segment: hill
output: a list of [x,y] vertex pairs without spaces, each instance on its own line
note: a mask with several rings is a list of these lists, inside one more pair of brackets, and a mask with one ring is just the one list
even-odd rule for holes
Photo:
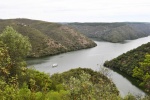
[[[147,63],[148,64],[150,64],[149,60],[146,58],[146,55],[150,54],[150,41],[149,43],[141,45],[141,46],[135,49],[128,51],[128,52],[121,55],[116,58],[113,59],[109,61],[106,61],[104,64],[104,66],[112,69],[116,71],[122,72],[120,73],[130,78],[134,79],[134,82],[132,82],[138,85],[142,83],[140,82],[144,80],[144,78],[143,79],[141,79],[138,77],[134,78],[136,77],[133,76],[140,74],[140,75],[139,76],[142,78],[142,76],[140,76],[141,75],[145,76],[144,75],[146,74],[148,76],[149,71],[149,65],[147,67]],[[141,65],[143,69],[143,65],[144,67],[144,71],[146,68],[146,72],[145,70],[144,72],[140,69],[141,68]],[[148,80],[148,81],[146,82],[150,82],[150,76]],[[145,86],[142,88],[149,89],[147,88],[149,87],[145,87]],[[139,69],[138,70],[137,72],[135,72],[137,69],[138,67]],[[146,67],[148,68],[148,69],[147,71]],[[146,91],[149,92],[150,94],[150,91]],[[140,71],[142,72],[138,72],[139,71]],[[148,86],[150,85],[149,83],[148,83],[149,85]],[[145,78],[146,79],[146,76]],[[150,86],[149,88],[150,89]]]
[[65,52],[76,50],[93,47],[97,45],[91,40],[86,37],[73,29],[61,24],[53,23],[42,21],[26,19],[8,19],[6,20],[0,20],[0,33],[2,33],[2,32],[6,26],[11,26],[18,32],[25,36],[29,37],[32,47],[32,51],[29,57],[39,57],[44,56],[53,55]]
[[132,70],[137,66],[139,66],[139,62],[142,62],[144,59],[146,54],[150,54],[150,41],[149,43],[141,45],[141,46],[135,49],[128,51],[128,52],[121,55],[116,58],[113,59],[109,61],[106,61],[104,64],[104,66],[111,68],[118,69],[123,72],[131,76],[132,76],[132,72],[133,74]]
[[124,22],[120,23],[68,23],[68,26],[72,27],[79,31],[85,35],[91,38],[96,38],[98,40],[107,41],[116,43],[117,42],[123,42],[125,40],[130,40],[139,38],[144,37],[150,35],[150,23],[131,23]]
[[51,76],[51,80],[53,81],[53,84],[58,85],[63,83],[65,85],[66,89],[70,91],[71,96],[69,100],[93,100],[103,100],[104,98],[109,100],[111,99],[115,100],[116,99],[122,99],[119,96],[119,92],[113,82],[101,73],[99,72],[97,72],[87,68],[79,68],[75,69],[71,69],[71,70],[58,74],[60,73],[57,73]]

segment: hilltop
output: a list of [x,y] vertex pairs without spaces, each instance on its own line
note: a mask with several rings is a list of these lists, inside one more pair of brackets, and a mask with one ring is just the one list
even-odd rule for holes
[[94,38],[98,40],[104,41],[115,42],[113,43],[119,42],[123,42],[125,40],[130,40],[139,38],[148,36],[149,34],[150,36],[150,23],[141,23],[125,22],[119,22],[121,23],[117,22],[119,23],[68,23],[68,26],[72,27],[79,31],[85,35],[90,38]]
[[11,26],[18,32],[25,36],[29,37],[32,47],[32,51],[29,57],[39,57],[44,56],[53,55],[66,52],[82,49],[88,48],[96,46],[96,44],[91,40],[86,37],[73,29],[61,24],[48,22],[36,20],[26,19],[9,19],[5,20],[0,20],[0,33],[2,33],[2,32],[6,26]]

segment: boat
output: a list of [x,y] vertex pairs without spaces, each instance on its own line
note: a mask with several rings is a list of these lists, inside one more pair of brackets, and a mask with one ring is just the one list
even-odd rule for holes
[[56,63],[52,64],[52,68],[59,66],[57,65],[59,64]]

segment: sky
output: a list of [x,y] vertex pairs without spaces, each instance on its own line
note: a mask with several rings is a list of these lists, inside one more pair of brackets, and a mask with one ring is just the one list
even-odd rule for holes
[[40,20],[52,22],[150,22],[150,0],[0,0],[0,19],[22,18],[26,18]]

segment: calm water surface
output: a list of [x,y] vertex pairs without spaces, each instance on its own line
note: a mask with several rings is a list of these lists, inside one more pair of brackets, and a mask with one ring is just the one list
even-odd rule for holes
[[[126,52],[143,44],[150,42],[150,36],[148,37],[142,38],[134,40],[128,40],[124,42],[126,43],[116,43],[104,42],[94,41],[97,43],[97,47],[92,48],[88,49],[70,52],[54,56],[44,58],[36,59],[31,59],[26,62],[28,62],[28,66],[30,67],[34,66],[34,68],[42,72],[51,73],[49,74],[60,73],[69,70],[69,69],[81,67],[84,68],[90,68],[97,71],[103,68],[103,64],[106,60],[110,60]],[[117,73],[111,70],[109,70],[109,76],[116,85],[120,92],[120,95],[123,96],[127,95],[129,92],[135,95],[144,95],[144,92],[143,92],[135,86],[129,81],[124,77]],[[56,63],[58,64],[58,67],[52,68],[52,64],[53,64]]]

